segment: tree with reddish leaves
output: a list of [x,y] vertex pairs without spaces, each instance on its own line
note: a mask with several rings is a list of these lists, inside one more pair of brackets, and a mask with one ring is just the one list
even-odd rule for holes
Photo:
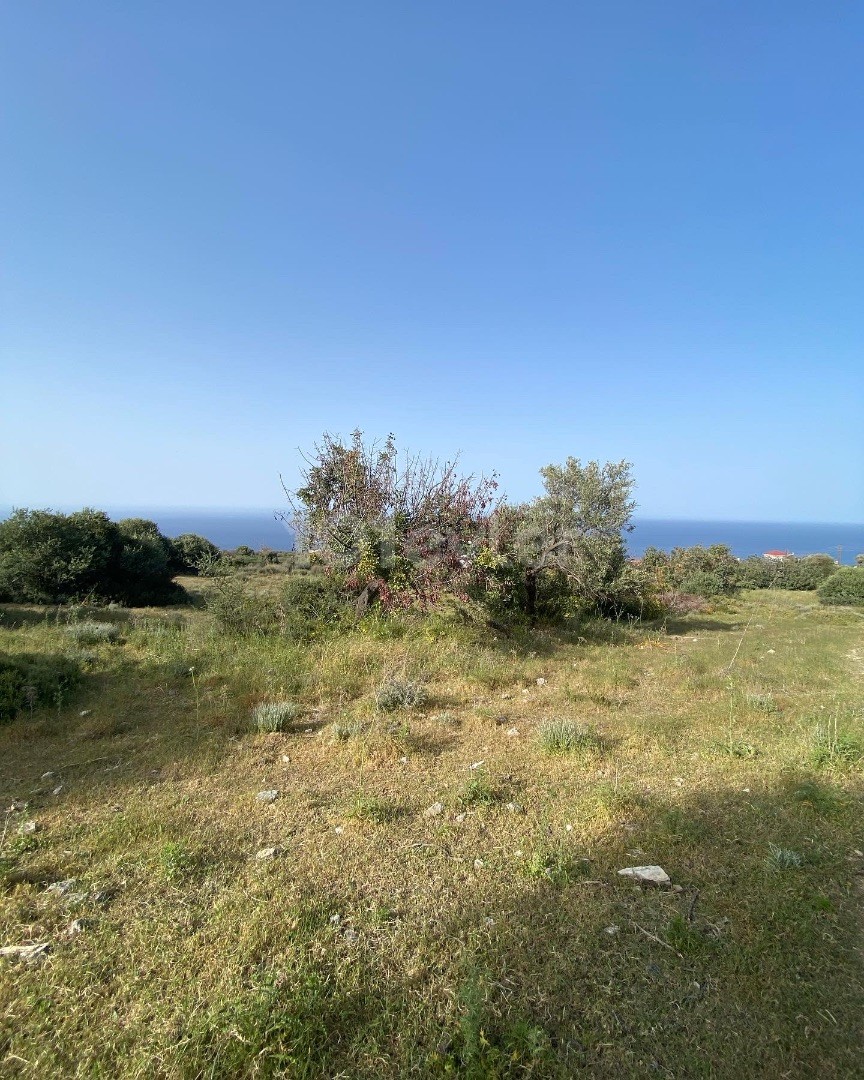
[[290,522],[303,549],[316,552],[326,567],[344,574],[349,587],[358,593],[360,611],[376,600],[386,607],[434,604],[444,592],[460,593],[470,576],[473,551],[486,532],[496,501],[497,479],[460,475],[457,460],[442,462],[434,458],[399,451],[392,434],[383,442],[364,442],[362,431],[354,431],[349,442],[326,433],[305,461],[302,487],[287,493],[291,507]]

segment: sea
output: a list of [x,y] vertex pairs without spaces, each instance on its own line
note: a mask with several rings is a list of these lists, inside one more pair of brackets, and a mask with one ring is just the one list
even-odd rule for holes
[[[864,552],[864,524],[771,522],[634,518],[634,529],[626,537],[629,555],[639,558],[649,546],[667,550],[680,546],[726,544],[737,557],[744,558],[773,550],[787,551],[799,555],[826,553],[844,564],[854,564],[856,555]],[[136,508],[109,508],[109,515],[116,520],[126,517],[143,517],[155,521],[165,535],[174,536],[189,532],[202,535],[221,548],[230,550],[244,544],[254,549],[292,550],[293,533],[274,510],[224,510]],[[12,507],[2,507],[0,517],[6,517]]]

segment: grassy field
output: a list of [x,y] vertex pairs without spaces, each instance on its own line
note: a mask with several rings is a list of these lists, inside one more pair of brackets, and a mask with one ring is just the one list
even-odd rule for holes
[[[819,607],[811,593],[756,592],[715,611],[640,629],[598,623],[514,638],[441,619],[369,621],[359,630],[307,644],[219,635],[201,609],[96,613],[119,626],[119,639],[82,647],[72,641],[63,613],[6,607],[0,626],[5,651],[34,653],[87,652],[85,678],[72,699],[0,725],[0,945],[51,944],[34,962],[0,960],[0,1075],[40,1077],[849,1077],[862,1075],[864,856],[862,793],[864,619],[859,611]],[[655,863],[669,872],[671,888],[645,887],[618,875],[620,868]],[[290,702],[281,732],[256,732],[252,710],[264,702]]]

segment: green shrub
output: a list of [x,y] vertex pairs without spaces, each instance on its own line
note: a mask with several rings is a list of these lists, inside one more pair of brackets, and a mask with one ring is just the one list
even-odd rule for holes
[[387,712],[403,709],[413,708],[422,706],[427,699],[427,694],[424,686],[419,682],[408,680],[390,679],[379,688],[376,694],[376,704],[379,710]]
[[351,622],[353,612],[343,581],[338,575],[293,576],[289,577],[282,592],[282,630],[285,635],[296,640],[309,640]]
[[220,558],[220,551],[218,547],[207,539],[199,535],[191,533],[185,533],[171,540],[173,567],[176,573],[198,574],[207,571],[212,564]]
[[677,592],[705,597],[731,595],[738,588],[740,576],[740,564],[727,546],[717,544],[706,548],[698,545],[687,548],[678,547],[667,553],[655,548],[647,549],[641,561],[642,570],[653,577],[657,588],[662,592]]
[[88,621],[73,624],[66,628],[66,633],[79,645],[91,645],[116,642],[120,636],[119,628],[115,624],[103,622]]
[[817,554],[798,558],[772,559],[756,556],[744,560],[740,565],[740,585],[745,588],[771,588],[795,590],[814,590],[837,570],[837,564],[830,555]]
[[208,594],[206,602],[207,609],[212,615],[219,630],[225,632],[244,636],[274,633],[280,625],[278,605],[270,598],[252,593],[241,579],[228,573],[221,573],[216,576],[214,590]]
[[287,701],[259,703],[254,709],[252,716],[254,727],[260,733],[282,731],[299,717],[302,711],[298,703]]
[[79,598],[92,598],[132,605],[168,603],[182,599],[186,594],[172,582],[171,545],[153,522],[135,518],[114,524],[104,512],[87,509],[69,515],[21,509],[0,524],[0,599],[22,603],[60,603]]
[[0,722],[10,721],[24,708],[32,709],[45,705],[62,706],[82,677],[80,666],[70,658],[59,655],[29,654],[7,655],[0,655]]
[[864,567],[842,567],[824,581],[817,590],[820,603],[828,605],[859,605],[864,606]]

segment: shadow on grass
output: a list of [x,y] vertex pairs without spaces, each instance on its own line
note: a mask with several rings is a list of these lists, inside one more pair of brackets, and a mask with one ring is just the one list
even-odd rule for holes
[[[523,858],[487,856],[471,873],[468,841],[421,826],[424,842],[412,843],[401,805],[365,797],[354,809],[372,827],[394,825],[394,841],[367,849],[362,876],[335,861],[277,861],[254,884],[255,903],[238,909],[237,941],[221,956],[220,994],[204,992],[193,978],[172,985],[171,1021],[126,1030],[124,1043],[87,1037],[67,1019],[69,994],[88,994],[104,976],[103,965],[54,968],[49,985],[34,967],[19,970],[20,1002],[0,1023],[0,1054],[28,1056],[50,1075],[63,1075],[70,1060],[96,1074],[119,1075],[128,1054],[182,1077],[468,1077],[697,1077],[858,1076],[862,990],[854,884],[864,861],[848,859],[862,805],[829,777],[802,773],[760,790],[720,788],[669,801],[649,794],[620,807],[627,820],[599,832],[587,847],[543,832]],[[208,940],[216,932],[206,868],[195,864],[181,910]],[[661,863],[680,891],[639,886],[617,874],[621,866]],[[188,853],[166,844],[160,851],[163,876],[183,878]],[[135,973],[136,994],[160,994],[157,965]],[[227,889],[243,863],[212,867]],[[283,900],[289,885],[297,889],[287,910]]]

